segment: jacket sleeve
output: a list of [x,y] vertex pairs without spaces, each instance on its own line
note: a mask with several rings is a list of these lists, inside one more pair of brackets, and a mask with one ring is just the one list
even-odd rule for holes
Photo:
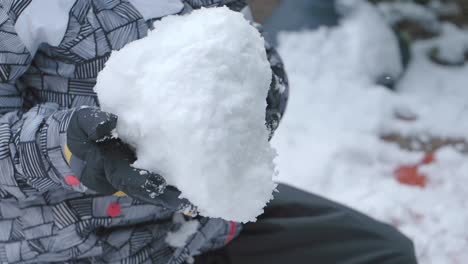
[[[75,189],[79,191],[84,191],[84,186],[70,186],[65,182],[65,177],[72,174],[61,151],[66,138],[65,128],[73,110],[57,111],[58,105],[47,103],[38,105],[27,111],[22,110],[25,90],[21,84],[21,76],[25,73],[32,61],[33,56],[23,40],[18,34],[15,24],[18,18],[18,11],[14,5],[15,1],[8,1],[0,5],[0,174],[0,198],[9,198],[24,199],[55,188],[62,188]],[[40,43],[31,43],[38,46]],[[8,3],[14,6],[9,7]],[[32,40],[28,40],[30,45]]]
[[[267,126],[270,131],[270,138],[272,137],[275,131],[278,127],[282,117],[285,112],[288,100],[289,92],[289,85],[287,77],[282,60],[278,53],[272,45],[265,41],[267,55],[272,69],[272,80],[268,94],[267,98],[266,121]],[[259,31],[262,32],[260,26],[258,26]]]

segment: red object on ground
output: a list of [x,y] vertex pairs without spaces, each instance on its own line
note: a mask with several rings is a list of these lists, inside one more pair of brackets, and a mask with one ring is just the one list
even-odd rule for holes
[[111,203],[108,208],[107,211],[108,215],[113,218],[117,217],[121,215],[121,206],[117,203]]
[[65,181],[68,185],[73,186],[78,186],[80,184],[80,180],[75,176],[73,175],[69,175],[65,177]]
[[394,174],[397,180],[402,184],[413,186],[417,186],[422,188],[426,187],[427,183],[427,177],[419,172],[418,169],[420,165],[425,165],[433,163],[436,159],[432,153],[428,153],[419,164],[411,166],[401,166],[395,170]]
[[433,154],[431,153],[430,153],[426,155],[422,161],[421,164],[425,164],[425,165],[433,163],[435,160],[435,158]]
[[226,241],[226,244],[230,243],[234,238],[236,231],[237,227],[235,222],[231,221],[230,222],[230,231],[228,237]]
[[402,184],[413,186],[418,186],[422,188],[426,186],[427,182],[427,178],[423,175],[418,172],[418,166],[401,166],[395,171],[395,175],[398,181]]

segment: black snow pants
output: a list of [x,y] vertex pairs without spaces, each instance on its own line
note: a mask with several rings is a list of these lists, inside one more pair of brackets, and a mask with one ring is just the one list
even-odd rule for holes
[[196,258],[194,264],[413,264],[417,263],[412,242],[394,228],[386,224],[382,223],[351,209],[313,194],[307,193],[286,185],[278,185],[279,193],[275,193],[275,199],[265,208],[265,212],[257,222],[246,224],[238,237],[227,246],[219,250],[207,253]]

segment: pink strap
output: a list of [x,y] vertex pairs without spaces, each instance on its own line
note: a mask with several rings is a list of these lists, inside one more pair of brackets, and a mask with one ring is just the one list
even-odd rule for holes
[[231,221],[230,222],[230,231],[228,237],[226,241],[226,244],[230,243],[234,238],[236,233],[237,226],[235,222]]

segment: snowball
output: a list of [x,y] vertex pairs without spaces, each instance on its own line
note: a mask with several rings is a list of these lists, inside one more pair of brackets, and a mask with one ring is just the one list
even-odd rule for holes
[[155,29],[145,38],[131,43],[121,50],[112,53],[104,69],[99,75],[95,89],[103,109],[119,116],[117,131],[120,138],[136,148],[137,160],[133,166],[161,174],[169,184],[176,186],[187,199],[197,206],[201,215],[242,222],[252,221],[263,212],[263,208],[272,197],[272,192],[276,186],[272,179],[275,169],[273,161],[276,153],[268,142],[268,133],[265,123],[266,99],[272,75],[261,35],[240,14],[223,7],[197,10],[186,16],[169,16],[154,24]]

